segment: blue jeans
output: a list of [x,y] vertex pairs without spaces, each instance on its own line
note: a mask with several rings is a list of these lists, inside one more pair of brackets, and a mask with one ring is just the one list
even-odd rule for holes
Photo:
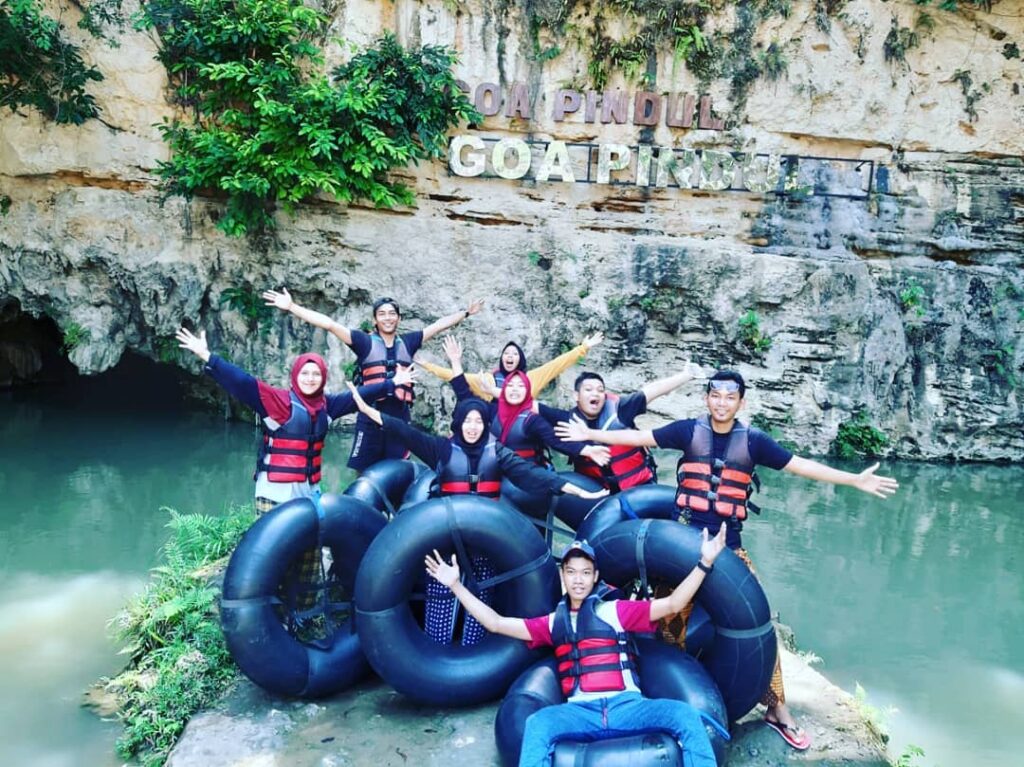
[[696,710],[682,701],[666,699],[647,699],[637,693],[627,692],[591,701],[566,703],[546,707],[527,717],[519,767],[550,767],[556,742],[563,740],[586,742],[662,730],[671,734],[683,745],[684,767],[716,767],[716,760],[701,716]]

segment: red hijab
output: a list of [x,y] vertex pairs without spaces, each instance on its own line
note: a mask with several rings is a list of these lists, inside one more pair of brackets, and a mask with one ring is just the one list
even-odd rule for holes
[[[517,417],[523,412],[531,409],[533,402],[531,383],[526,373],[520,370],[515,370],[508,374],[504,381],[497,405],[497,417],[501,425],[501,435],[499,441],[504,443]],[[506,392],[509,382],[516,378],[522,380],[526,390],[526,396],[522,403],[515,405],[510,404],[506,399]]]
[[[293,363],[290,375],[291,390],[305,406],[311,416],[315,415],[318,411],[326,407],[326,400],[324,393],[328,375],[326,363],[320,355],[313,353],[306,353],[299,356]],[[320,388],[310,396],[302,393],[298,385],[298,378],[300,370],[310,362],[315,363],[321,372],[322,380]]]
[[[280,423],[287,421],[291,413],[291,392],[301,401],[311,417],[315,417],[320,410],[326,407],[324,392],[327,379],[327,365],[321,356],[313,353],[305,353],[296,358],[290,371],[290,390],[272,387],[261,381],[257,382],[260,399],[269,417]],[[303,395],[298,386],[298,375],[304,365],[310,362],[315,363],[319,368],[323,377],[320,389],[311,396]]]

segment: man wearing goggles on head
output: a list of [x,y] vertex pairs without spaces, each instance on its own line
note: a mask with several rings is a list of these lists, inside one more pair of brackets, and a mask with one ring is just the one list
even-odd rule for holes
[[[679,420],[653,430],[598,431],[577,420],[559,423],[555,429],[560,438],[571,441],[590,440],[607,444],[676,449],[683,452],[677,464],[676,503],[679,521],[701,528],[715,529],[723,520],[727,526],[727,544],[754,570],[749,557],[741,545],[740,531],[749,511],[758,513],[758,508],[748,500],[754,488],[760,484],[754,470],[758,465],[785,471],[814,480],[849,486],[882,498],[894,493],[899,486],[893,478],[876,476],[877,463],[858,474],[842,471],[793,454],[765,433],[738,420],[736,415],[744,405],[745,381],[737,371],[720,370],[708,380],[705,398],[708,414],[699,418]],[[778,659],[770,687],[762,699],[767,708],[765,721],[795,749],[804,750],[810,746],[810,738],[796,723],[786,704]],[[662,629],[680,644],[685,642],[687,611],[666,621]]]

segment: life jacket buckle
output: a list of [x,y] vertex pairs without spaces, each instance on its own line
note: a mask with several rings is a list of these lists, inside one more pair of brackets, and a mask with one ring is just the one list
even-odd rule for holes
[[715,492],[709,492],[705,494],[706,499],[710,501],[718,501],[719,495]]
[[713,470],[720,470],[725,468],[726,464],[724,460],[720,458],[715,458],[713,462]]
[[722,480],[720,476],[716,475],[712,475],[710,478],[710,485],[716,486],[720,484]]

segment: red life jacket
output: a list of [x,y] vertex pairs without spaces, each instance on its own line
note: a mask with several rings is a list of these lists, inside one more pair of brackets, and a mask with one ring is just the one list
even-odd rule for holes
[[496,499],[500,496],[502,473],[497,458],[497,441],[490,435],[486,435],[487,442],[479,459],[476,473],[471,475],[469,458],[458,444],[451,442],[451,454],[447,462],[441,464],[437,467],[438,485],[441,495],[464,494],[475,494]]
[[268,481],[284,483],[308,481],[311,485],[318,483],[321,478],[322,449],[331,419],[324,408],[318,411],[315,420],[311,418],[306,408],[293,392],[291,392],[291,413],[288,420],[279,426],[270,419],[265,419],[263,443],[257,461],[257,473],[266,472]]
[[[534,414],[528,410],[518,414],[511,427],[505,440],[502,444],[524,459],[535,463],[541,466],[547,466],[550,462],[545,445],[534,438],[527,432],[526,427],[527,422]],[[500,442],[502,427],[500,420],[496,416],[491,420],[490,433]]]
[[677,465],[677,483],[676,504],[680,509],[742,521],[747,518],[747,509],[757,510],[748,500],[751,493],[755,467],[749,451],[747,426],[738,420],[730,433],[724,459],[713,459],[713,432],[708,415],[695,420],[693,435]]
[[[396,370],[398,366],[407,367],[413,364],[413,360],[401,336],[396,336],[394,343],[390,350],[393,354],[389,358],[389,350],[382,337],[376,334],[370,334],[371,347],[366,356],[359,360],[361,381],[363,385],[378,383],[394,377]],[[403,402],[410,403],[414,398],[414,392],[411,385],[404,384],[395,387],[394,397]]]
[[563,694],[568,698],[578,692],[619,692],[626,689],[625,672],[631,673],[633,682],[639,690],[639,680],[636,673],[636,654],[633,640],[628,632],[617,632],[615,628],[597,616],[596,610],[601,598],[593,593],[584,600],[577,614],[575,630],[572,625],[568,600],[564,599],[556,609],[552,629],[552,638],[555,649],[556,666]]
[[[574,471],[597,480],[610,490],[617,492],[656,480],[653,459],[646,448],[622,445],[610,445],[611,460],[609,464],[601,467],[585,456],[574,456],[572,460]],[[614,394],[607,394],[605,403],[601,411],[595,419],[599,430],[620,430],[629,428],[618,419],[619,396]],[[576,407],[573,412],[586,421],[590,420]]]

